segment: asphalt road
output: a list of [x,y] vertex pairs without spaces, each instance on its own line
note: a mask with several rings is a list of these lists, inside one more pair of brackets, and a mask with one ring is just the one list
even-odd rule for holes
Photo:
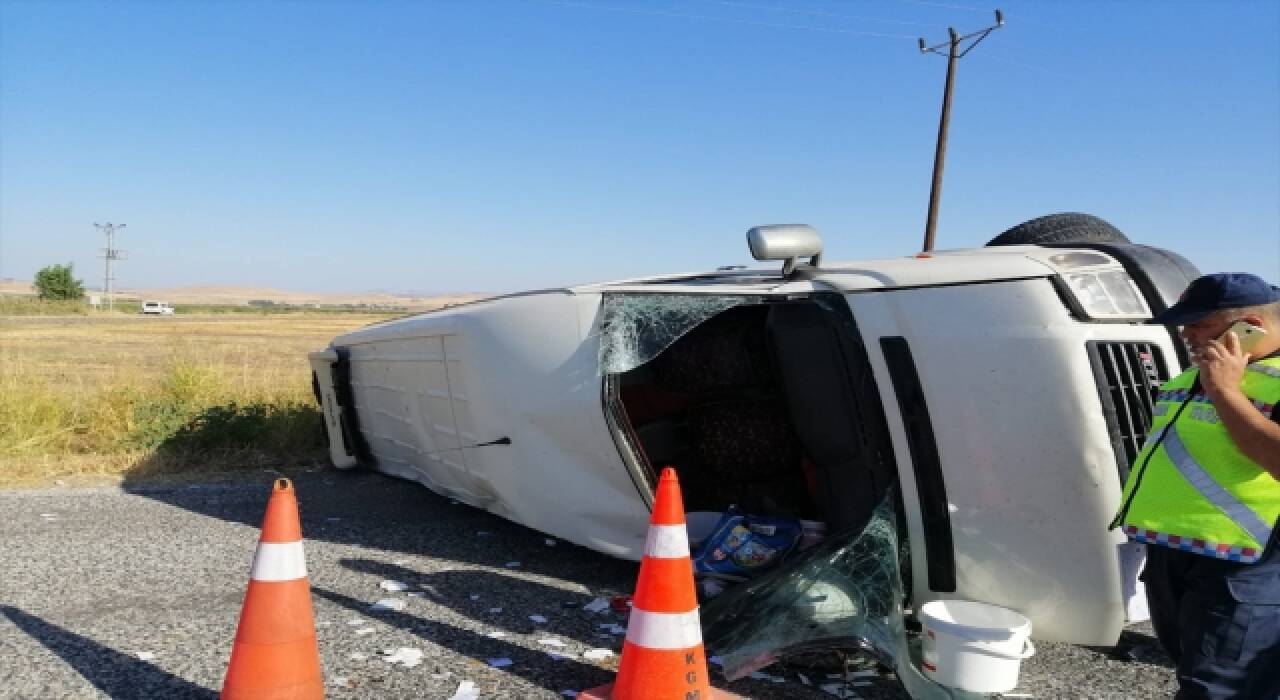
[[[610,681],[618,659],[584,659],[590,649],[621,650],[622,637],[600,626],[626,623],[621,613],[588,613],[582,607],[597,597],[630,591],[638,567],[559,541],[549,545],[544,535],[438,496],[417,485],[366,472],[291,471],[299,496],[322,664],[329,698],[451,698],[465,680],[487,698],[550,698]],[[256,472],[196,483],[0,491],[0,698],[213,698],[221,687],[270,483],[280,473]],[[1045,643],[1023,667],[1018,695],[1044,698],[1155,698],[1171,696],[1174,686],[1167,660],[1153,647],[1149,628],[1138,627],[1125,638],[1136,645],[1129,661],[1118,660],[1104,650]],[[772,667],[762,672],[770,676],[716,685],[755,698],[832,698],[817,686],[835,682],[820,671]],[[866,678],[854,691],[863,698],[904,698],[892,676]],[[384,598],[404,601],[404,610],[372,611],[371,605]],[[409,591],[390,592],[380,586],[388,580],[409,584]],[[494,659],[510,659],[510,666],[490,666]]]

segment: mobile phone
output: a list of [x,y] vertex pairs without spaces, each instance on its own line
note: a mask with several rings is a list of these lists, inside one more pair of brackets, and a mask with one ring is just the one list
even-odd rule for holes
[[1240,348],[1242,352],[1251,352],[1256,345],[1262,340],[1267,333],[1265,329],[1253,325],[1244,321],[1237,321],[1221,336],[1220,341],[1225,342],[1226,335],[1230,333],[1235,333],[1239,340]]

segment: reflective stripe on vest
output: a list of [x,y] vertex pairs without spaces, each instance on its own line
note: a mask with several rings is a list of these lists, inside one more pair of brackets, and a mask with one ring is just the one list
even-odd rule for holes
[[1270,535],[1271,528],[1260,519],[1257,514],[1218,484],[1191,455],[1182,441],[1175,424],[1170,429],[1163,442],[1163,446],[1170,460],[1187,481],[1211,503],[1217,507],[1238,526],[1247,532],[1259,542],[1265,544]]
[[1257,372],[1271,376],[1271,377],[1280,378],[1280,367],[1269,366],[1258,363],[1248,365],[1247,370]]
[[[1240,450],[1228,433],[1213,402],[1197,386],[1198,371],[1191,368],[1159,388],[1150,431],[1124,487],[1121,506],[1114,521],[1132,539],[1246,564],[1258,560],[1271,538],[1275,523],[1280,517],[1280,482]],[[1249,364],[1239,387],[1254,407],[1269,418],[1280,400],[1280,357],[1273,357]]]

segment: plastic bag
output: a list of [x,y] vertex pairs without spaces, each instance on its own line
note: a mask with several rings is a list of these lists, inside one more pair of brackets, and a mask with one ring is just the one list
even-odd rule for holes
[[803,532],[801,521],[793,518],[746,515],[735,506],[731,506],[693,556],[694,574],[732,580],[746,580],[776,565],[795,549]]

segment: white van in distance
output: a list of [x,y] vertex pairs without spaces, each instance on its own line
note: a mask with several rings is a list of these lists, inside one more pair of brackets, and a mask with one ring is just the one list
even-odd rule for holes
[[174,309],[169,303],[161,301],[144,301],[141,308],[141,313],[152,315],[174,315]]

